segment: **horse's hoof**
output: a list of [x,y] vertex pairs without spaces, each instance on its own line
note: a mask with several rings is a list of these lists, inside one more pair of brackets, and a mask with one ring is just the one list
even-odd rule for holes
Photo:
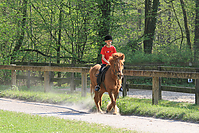
[[110,111],[106,110],[106,114],[108,114],[108,112]]
[[117,112],[113,112],[113,115],[119,115],[119,113]]
[[103,114],[105,113],[101,110],[100,110],[98,111],[97,112],[97,113],[102,114]]
[[97,112],[97,114],[105,114],[102,112]]

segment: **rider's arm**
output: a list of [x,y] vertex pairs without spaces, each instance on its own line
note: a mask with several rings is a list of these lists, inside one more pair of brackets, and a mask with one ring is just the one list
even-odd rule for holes
[[107,63],[109,64],[109,62],[105,59],[105,55],[102,55],[102,59]]

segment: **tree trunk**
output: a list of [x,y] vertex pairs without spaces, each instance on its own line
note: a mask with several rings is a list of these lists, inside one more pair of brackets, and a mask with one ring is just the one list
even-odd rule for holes
[[198,53],[199,49],[199,0],[196,0],[196,10],[195,25],[195,32],[194,45],[195,45],[194,48],[195,46],[194,51],[194,62],[197,62],[199,58],[199,51]]
[[190,34],[188,24],[187,16],[185,8],[185,5],[183,0],[180,0],[183,13],[184,21],[185,30],[186,32],[187,44],[191,50],[191,40],[190,42],[191,38],[190,40]]
[[99,35],[98,44],[99,48],[98,52],[97,63],[101,63],[101,57],[100,53],[101,49],[104,45],[103,40],[104,42],[104,38],[108,33],[109,35],[110,25],[110,13],[111,1],[109,0],[98,0],[99,7],[102,14],[101,15],[100,23],[99,28],[99,32],[98,37]]
[[[145,33],[144,48],[144,52],[146,53],[150,53],[148,54],[152,53],[152,48],[154,37],[156,25],[157,16],[157,12],[159,4],[159,0],[153,0],[153,5],[152,5],[151,4],[151,0],[145,0],[145,28],[144,35]],[[151,9],[151,5],[152,7]]]
[[[62,29],[61,31],[62,27],[62,9],[63,5],[64,4],[60,3],[60,7],[59,20],[59,24],[58,35],[57,50],[57,64],[60,64],[60,54],[61,40],[61,35]],[[61,72],[58,72],[58,78],[61,78]],[[58,86],[61,86],[61,83],[58,82]]]
[[19,29],[17,38],[15,47],[14,48],[11,58],[11,63],[12,63],[14,62],[16,58],[17,52],[19,50],[23,43],[25,32],[26,19],[27,15],[27,0],[23,0],[21,12],[22,13],[22,17],[21,24],[19,21]]

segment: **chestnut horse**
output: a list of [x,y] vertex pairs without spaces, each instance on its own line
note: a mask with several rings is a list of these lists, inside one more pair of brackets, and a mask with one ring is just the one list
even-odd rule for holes
[[96,76],[99,72],[100,67],[101,69],[101,65],[97,64],[93,67],[91,67],[89,72],[90,76],[91,84],[90,83],[91,94],[95,93],[94,98],[95,103],[97,108],[97,112],[103,113],[101,109],[102,101],[102,96],[104,92],[108,92],[111,102],[107,107],[107,108],[106,112],[108,113],[113,107],[114,111],[113,114],[118,114],[116,107],[116,99],[118,96],[119,90],[121,86],[122,82],[123,73],[122,72],[124,63],[122,63],[126,60],[124,60],[125,56],[123,53],[114,53],[109,59],[110,67],[105,74],[105,78],[103,82],[101,83],[100,87],[101,87],[99,92],[95,91],[95,87],[97,84],[97,78]]

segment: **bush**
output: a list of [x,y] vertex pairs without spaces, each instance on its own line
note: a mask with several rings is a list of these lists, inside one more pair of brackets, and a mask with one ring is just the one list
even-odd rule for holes
[[165,45],[157,45],[153,50],[153,54],[146,54],[142,51],[144,50],[137,50],[134,52],[132,52],[132,50],[126,46],[121,47],[119,50],[120,51],[124,53],[125,53],[126,59],[125,63],[131,64],[134,65],[140,65],[153,64],[157,65],[159,64],[177,66],[181,66],[185,64],[189,64],[190,61],[191,63],[193,58],[194,60],[193,52],[187,47],[183,45],[184,46],[180,48],[179,46],[175,45],[163,46]]

